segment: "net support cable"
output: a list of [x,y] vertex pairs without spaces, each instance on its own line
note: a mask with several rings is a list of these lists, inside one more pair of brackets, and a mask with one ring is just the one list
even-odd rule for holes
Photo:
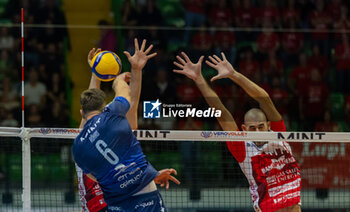
[[[134,133],[138,140],[153,141],[162,141],[166,140],[179,141],[218,141],[222,142],[229,141],[277,141],[300,142],[326,142],[331,143],[346,142],[350,142],[350,135],[346,132],[269,132],[235,131],[194,131],[172,130],[133,130]],[[16,128],[0,127],[0,136],[27,138],[52,138],[75,139],[81,130],[76,128]]]

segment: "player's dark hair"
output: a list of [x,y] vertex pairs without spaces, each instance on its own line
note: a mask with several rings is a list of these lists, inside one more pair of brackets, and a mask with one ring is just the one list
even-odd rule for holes
[[102,90],[93,88],[95,89],[89,89],[82,92],[80,99],[81,106],[84,113],[86,114],[90,112],[95,111],[97,110],[102,111],[105,103],[106,96],[104,92]]

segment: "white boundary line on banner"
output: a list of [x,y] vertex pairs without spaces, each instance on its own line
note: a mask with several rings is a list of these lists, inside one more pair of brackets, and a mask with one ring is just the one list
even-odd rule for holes
[[[268,132],[234,131],[192,131],[170,130],[135,130],[134,133],[138,140],[161,141],[169,140],[174,141],[249,141],[277,141],[300,142],[350,142],[350,132]],[[51,138],[74,139],[80,133],[80,129],[72,128],[8,128],[0,127],[0,136],[15,137],[44,138]]]

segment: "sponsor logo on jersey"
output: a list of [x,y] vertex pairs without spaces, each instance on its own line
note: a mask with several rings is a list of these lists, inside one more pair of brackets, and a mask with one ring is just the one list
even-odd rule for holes
[[140,207],[144,208],[154,205],[154,200],[147,202],[145,202],[141,203],[135,206],[135,210],[136,209]]

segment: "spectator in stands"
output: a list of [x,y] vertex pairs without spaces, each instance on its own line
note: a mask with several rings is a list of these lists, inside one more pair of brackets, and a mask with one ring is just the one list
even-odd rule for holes
[[[138,20],[138,25],[143,26],[147,26],[151,27],[151,29],[145,30],[140,30],[136,31],[137,37],[141,37],[148,40],[154,44],[156,50],[159,48],[163,48],[164,50],[167,46],[167,40],[165,37],[164,32],[163,30],[159,30],[158,27],[163,25],[165,22],[163,15],[162,15],[160,10],[157,5],[155,0],[147,0],[146,5],[142,7],[140,13],[139,11]],[[150,63],[148,67],[155,65]]]
[[321,76],[319,72],[316,68],[312,68],[310,79],[307,83],[303,92],[300,97],[301,102],[299,112],[300,110],[301,119],[304,126],[304,130],[310,131],[314,130],[315,124],[316,123],[322,120],[322,118],[327,108],[327,104],[329,103],[329,90],[326,84],[322,80]]
[[[270,93],[269,94],[272,100],[275,104],[276,105],[276,109],[281,113],[281,115],[285,117],[288,113],[288,107],[289,97],[288,93],[283,87],[283,85],[281,81],[280,82],[280,78],[277,74],[277,76],[273,76],[271,85],[272,84]],[[286,119],[284,118],[284,120],[288,120]]]
[[213,6],[211,8],[209,12],[208,18],[209,20],[210,26],[217,27],[223,27],[232,26],[233,20],[233,15],[231,9],[228,7],[227,2],[226,0],[219,0],[215,2],[213,2]]
[[339,131],[339,127],[337,123],[333,121],[332,122],[331,113],[329,110],[326,110],[323,117],[323,120],[316,123],[314,131],[321,132],[335,132]]
[[27,107],[28,109],[28,111],[26,119],[25,119],[27,123],[26,122],[26,126],[31,127],[42,127],[44,123],[43,117],[40,112],[39,106],[36,104],[32,104]]
[[336,32],[334,36],[334,41],[335,45],[337,45],[342,42],[342,39],[344,32],[350,30],[350,20],[348,14],[348,8],[345,6],[341,6],[339,10],[339,11],[336,12],[339,14],[338,19],[333,19],[333,26]]
[[295,0],[288,0],[286,7],[285,6],[282,10],[281,17],[282,15],[282,22],[284,26],[288,26],[289,27],[291,22],[293,22],[295,24],[299,23],[300,19],[300,11],[296,6]]
[[[160,50],[166,50],[167,46],[167,39],[164,34],[164,31],[162,30],[158,30],[156,26],[152,26],[149,30],[143,32],[140,36],[149,41],[154,45],[154,47],[157,51]],[[149,63],[152,65],[155,65],[151,63]]]
[[65,127],[69,127],[69,111],[66,106],[66,105],[59,101],[55,101],[51,104],[50,109],[50,111],[48,111],[49,116],[46,116],[45,125],[49,126],[50,127],[58,127],[60,128]]
[[[40,36],[37,35],[39,34],[41,30],[34,28],[25,27],[24,30],[25,38],[24,47],[25,51],[26,61],[32,65],[38,66],[40,64],[41,54],[43,54],[44,50],[44,46],[43,45],[40,41]],[[34,15],[30,14],[26,20],[26,24],[30,25],[31,24],[35,24],[35,20]]]
[[45,28],[41,28],[34,30],[38,32],[34,35],[37,37],[38,45],[40,46],[38,46],[42,53],[46,51],[47,46],[51,44],[55,44],[59,50],[59,51],[63,51],[63,37],[58,33],[58,29],[54,27],[54,24],[52,20],[47,18],[44,23],[41,23],[46,25],[46,27]]
[[[317,30],[326,30],[326,31],[330,28],[331,22],[332,20],[330,15],[324,8],[324,0],[318,0],[314,3],[316,3],[316,10],[311,11],[309,15],[310,22],[312,29]],[[330,54],[329,49],[329,33],[327,32],[313,32],[311,36],[313,45],[314,44],[319,45],[320,48],[323,55],[327,55],[328,56]]]
[[0,79],[4,78],[4,77],[9,75],[12,70],[13,64],[13,62],[9,55],[9,51],[4,49],[0,51]]
[[307,62],[307,57],[305,53],[301,53],[299,56],[299,64],[295,67],[292,70],[288,77],[287,82],[290,93],[291,99],[289,103],[289,116],[291,119],[291,121],[295,121],[300,122],[301,114],[300,116],[299,106],[300,108],[299,101],[299,97],[305,92],[305,88],[308,83],[309,83],[310,79],[311,71],[313,68]]
[[307,64],[308,62],[309,66],[317,68],[320,71],[322,78],[325,82],[329,81],[328,75],[329,71],[329,59],[325,56],[321,54],[320,50],[318,45],[313,45],[312,48],[312,54],[308,59]]
[[258,36],[256,41],[257,45],[258,53],[260,54],[259,59],[263,59],[266,58],[267,54],[272,51],[272,52],[276,52],[279,49],[280,45],[280,39],[277,33],[274,32],[272,27],[273,27],[271,22],[267,19],[265,19],[263,25],[263,30]]
[[285,83],[284,71],[284,67],[282,61],[277,58],[275,52],[272,51],[268,53],[268,57],[263,63],[262,67],[262,71],[263,81],[266,83],[272,84],[272,81],[273,77],[278,77],[282,85],[286,84]]
[[308,83],[310,78],[312,68],[307,62],[307,57],[305,53],[301,53],[299,57],[299,65],[294,68],[290,74],[288,78],[288,85],[293,95],[299,96],[304,92],[305,88],[305,87]]
[[1,121],[0,126],[5,127],[18,127],[19,125],[18,121],[15,119],[12,111],[6,110],[6,114],[5,119],[1,119]]
[[[204,24],[206,19],[205,13],[207,0],[181,0],[181,4],[182,3],[185,10],[185,19],[186,27],[196,27],[200,26]],[[186,30],[184,36],[184,40],[186,44],[188,43],[191,36],[192,31],[190,30]]]
[[[46,0],[43,4],[43,6],[36,12],[35,17],[35,22],[40,24],[59,25],[66,25],[66,21],[64,13],[61,10],[58,6],[56,0]],[[52,28],[46,27],[43,32],[39,34],[39,37],[43,37],[43,39],[39,41],[46,41],[49,43],[54,42],[58,47],[60,51],[63,51],[63,39],[68,37],[68,33],[66,28],[65,27],[61,28]]]
[[0,90],[0,105],[10,111],[20,106],[19,95],[16,89],[14,89],[11,81],[10,78],[6,77],[2,80],[2,86]]
[[[243,0],[242,7],[234,9],[235,21],[235,23],[237,27],[246,28],[250,28],[255,26],[255,17],[257,9],[252,5],[251,0]],[[236,32],[237,36],[237,40],[242,41],[255,41],[256,39],[256,33],[252,31],[238,31]]]
[[350,94],[348,94],[345,98],[345,106],[346,120],[348,124],[349,129],[350,127]]
[[337,21],[340,17],[341,15],[342,14],[338,12],[340,12],[342,7],[346,7],[342,0],[330,0],[326,8],[327,13],[330,15],[333,20],[333,21]]
[[224,99],[229,98],[230,98],[229,95],[230,95],[229,92],[226,92],[230,89],[229,85],[226,86],[219,82],[215,82],[214,84],[213,82],[212,89],[218,94],[219,94],[223,95]]
[[192,38],[193,54],[195,57],[199,57],[201,55],[210,55],[210,52],[213,46],[213,38],[210,33],[206,28],[205,25],[202,25],[199,30],[199,31],[194,34]]
[[9,28],[7,27],[1,27],[0,32],[0,49],[13,50],[14,45],[14,41],[15,42],[13,37],[9,31]]
[[236,49],[236,40],[235,33],[231,31],[216,31],[214,35],[214,44],[215,54],[219,54],[222,52],[224,52],[227,57],[228,61],[233,64],[235,64],[236,54],[237,50]]
[[197,101],[201,98],[200,97],[198,88],[192,83],[192,81],[187,78],[183,78],[181,79],[182,83],[177,86],[177,92],[176,90],[177,98],[179,101],[179,103],[183,103],[194,104],[199,102]]
[[168,72],[164,68],[160,68],[157,72],[155,78],[149,86],[153,88],[152,89],[148,89],[152,92],[152,94],[148,96],[152,97],[149,99],[158,99],[163,103],[174,103],[176,102],[176,98],[173,94],[177,93],[176,92],[176,88],[172,81],[168,76]]
[[120,11],[122,18],[122,25],[127,26],[135,26],[137,23],[137,15],[138,13],[136,9],[132,3],[131,4],[131,0],[125,0],[122,7]]
[[241,73],[249,78],[252,78],[255,74],[256,72],[260,72],[260,65],[258,61],[254,59],[254,57],[252,49],[248,48],[243,54],[243,58],[239,63],[239,69]]
[[51,107],[57,102],[61,104],[64,104],[66,100],[65,99],[66,95],[65,94],[65,85],[62,78],[61,79],[59,73],[53,73],[49,84],[47,88],[48,88],[47,97],[47,104],[50,108]]
[[343,34],[343,36],[342,43],[338,44],[335,49],[336,69],[337,89],[338,90],[336,91],[349,93],[350,91],[350,50],[349,39],[347,34]]
[[48,87],[54,73],[58,73],[60,74],[65,71],[64,70],[63,52],[60,51],[55,43],[48,43],[50,44],[46,44],[44,51],[40,56],[41,58],[41,63],[38,69],[39,73],[39,79],[47,84],[46,85]]
[[100,39],[98,45],[98,47],[104,50],[115,52],[117,49],[117,36],[114,29],[108,28],[109,27],[112,25],[105,20],[100,20],[98,23],[101,33]]
[[296,8],[298,8],[300,12],[300,21],[297,25],[304,29],[309,29],[310,25],[309,15],[311,11],[313,11],[315,7],[314,3],[308,0],[297,0],[296,3]]
[[29,15],[37,13],[36,12],[39,4],[40,6],[40,0],[9,0],[6,5],[4,11],[1,18],[9,19],[13,22],[11,23],[20,23],[20,18],[19,12],[21,8],[25,8],[24,19],[27,20]]
[[[25,96],[25,102],[26,106],[28,106],[34,104],[34,105],[43,107],[45,106],[47,90],[46,91],[46,86],[41,82],[39,82],[38,78],[38,74],[36,70],[32,67],[29,72],[28,82],[26,82],[24,86]],[[33,108],[34,112],[36,111],[36,108]]]
[[159,9],[156,4],[155,0],[147,0],[146,3],[146,5],[142,8],[139,14],[138,21],[138,25],[143,26],[162,26],[163,24],[163,17]]
[[281,55],[284,65],[285,63],[286,68],[289,67],[295,66],[295,65],[298,61],[298,57],[303,47],[304,43],[304,34],[299,32],[296,32],[296,23],[294,20],[290,19],[286,25],[287,28],[288,26],[288,31],[282,33],[281,41],[282,45],[282,51]]
[[265,22],[267,22],[271,23],[271,27],[276,27],[280,26],[280,16],[279,9],[276,7],[275,2],[274,0],[264,0],[264,6],[258,10],[258,14],[256,18],[256,23],[258,26],[262,26],[265,27]]

